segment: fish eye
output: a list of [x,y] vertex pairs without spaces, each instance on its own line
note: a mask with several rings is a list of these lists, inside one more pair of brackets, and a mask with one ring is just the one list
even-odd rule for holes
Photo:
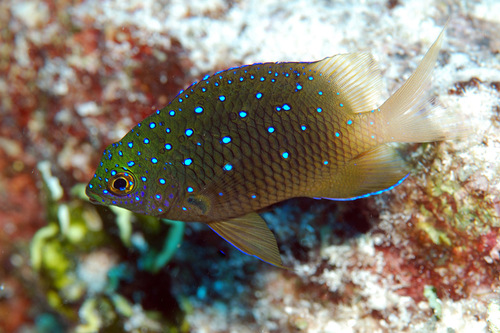
[[107,184],[108,191],[115,195],[122,196],[126,195],[132,192],[135,186],[135,177],[131,173],[127,172],[120,172],[110,178]]

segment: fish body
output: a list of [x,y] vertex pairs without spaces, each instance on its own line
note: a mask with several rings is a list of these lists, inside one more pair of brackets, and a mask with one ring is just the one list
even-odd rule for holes
[[282,266],[277,245],[273,235],[257,212],[270,205],[294,197],[306,197],[350,200],[382,192],[400,183],[407,173],[400,157],[386,143],[393,142],[421,142],[445,139],[456,135],[457,123],[452,116],[434,116],[433,107],[421,97],[437,57],[442,39],[442,32],[410,79],[382,105],[377,107],[380,91],[380,77],[372,57],[365,53],[339,55],[315,62],[264,63],[229,69],[204,78],[181,92],[164,108],[153,114],[137,125],[119,141],[111,145],[105,150],[99,167],[86,189],[87,194],[95,203],[120,206],[139,213],[175,220],[207,223],[212,229],[239,249],[277,266]]

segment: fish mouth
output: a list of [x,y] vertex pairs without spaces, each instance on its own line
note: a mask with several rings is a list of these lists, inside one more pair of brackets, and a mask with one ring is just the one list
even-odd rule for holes
[[92,192],[88,186],[87,185],[85,192],[85,193],[89,199],[89,200],[92,204],[103,205],[103,203],[101,197],[95,193]]
[[96,199],[92,197],[89,197],[89,201],[94,204],[99,204],[100,202]]

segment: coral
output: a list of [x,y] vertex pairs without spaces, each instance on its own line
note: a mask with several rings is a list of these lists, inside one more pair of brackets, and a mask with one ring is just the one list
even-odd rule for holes
[[[496,1],[357,1],[353,2],[263,1],[95,1],[7,0],[0,3],[0,72],[0,330],[80,331],[101,328],[118,331],[241,332],[497,332],[500,246],[500,129],[500,43]],[[370,50],[379,60],[386,97],[405,80],[449,17],[447,34],[429,92],[448,108],[447,112],[458,112],[472,128],[470,135],[460,141],[400,146],[412,173],[404,183],[386,194],[346,203],[297,198],[274,206],[262,214],[276,235],[284,260],[291,270],[279,270],[238,252],[203,225],[189,224],[184,227],[91,205],[82,195],[81,187],[90,177],[104,147],[126,133],[135,124],[170,100],[178,91],[204,74],[240,64],[267,61],[311,61],[339,53]]]

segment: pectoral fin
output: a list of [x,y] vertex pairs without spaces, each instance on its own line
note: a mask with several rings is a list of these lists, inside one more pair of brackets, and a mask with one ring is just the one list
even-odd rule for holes
[[264,261],[278,267],[285,268],[282,263],[279,251],[275,237],[268,227],[263,219],[256,213],[250,213],[240,218],[236,218],[228,221],[208,223],[209,227],[213,230],[220,236],[244,253],[255,256]]

